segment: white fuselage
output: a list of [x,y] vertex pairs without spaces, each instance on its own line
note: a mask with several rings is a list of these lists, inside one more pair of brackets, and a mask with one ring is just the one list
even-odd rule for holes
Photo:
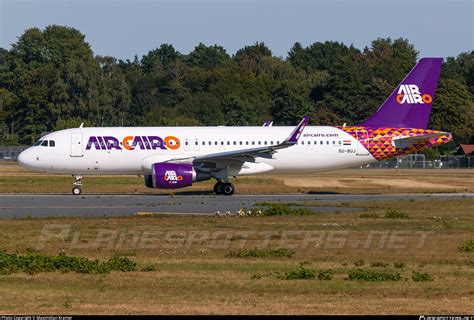
[[[54,141],[54,146],[33,146],[23,152],[19,160],[21,164],[34,170],[53,173],[81,175],[105,175],[112,174],[131,175],[150,174],[153,163],[242,149],[246,149],[278,144],[288,137],[295,127],[111,127],[107,128],[81,128],[62,130],[45,135],[39,140]],[[323,171],[371,163],[378,161],[368,153],[362,144],[347,133],[337,128],[328,126],[306,126],[296,145],[275,151],[272,157],[257,157],[254,162],[245,163],[239,168],[229,168],[229,175],[243,175],[260,173],[270,171],[280,173]],[[118,144],[112,147],[113,139],[107,141],[102,137],[115,137]],[[162,145],[167,137],[173,137],[166,146]],[[133,146],[134,137],[146,137],[137,139]],[[161,138],[152,142],[152,137]]]

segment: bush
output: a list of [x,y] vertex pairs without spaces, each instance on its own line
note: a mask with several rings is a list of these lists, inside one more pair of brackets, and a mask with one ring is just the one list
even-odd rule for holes
[[299,208],[295,209],[284,205],[278,204],[271,204],[269,207],[262,210],[262,215],[267,216],[292,215],[295,216],[314,215],[318,213],[316,213],[306,208]]
[[364,265],[365,263],[366,262],[362,259],[360,259],[354,262],[354,264],[355,266],[359,267]]
[[287,272],[284,274],[283,278],[288,280],[303,279],[315,279],[316,277],[316,273],[314,270],[310,269],[304,267],[301,263],[298,268],[298,269]]
[[412,273],[412,280],[416,282],[434,281],[432,280],[434,280],[432,276],[427,273],[414,271]]
[[399,273],[380,272],[370,270],[366,270],[358,268],[359,269],[350,270],[348,276],[347,280],[369,281],[369,282],[382,281],[399,281],[403,279]]
[[0,274],[8,274],[20,272],[25,272],[31,274],[42,272],[51,272],[55,271],[68,272],[72,271],[80,273],[93,274],[107,273],[112,270],[121,271],[134,271],[136,267],[136,263],[131,261],[125,257],[114,257],[104,263],[97,260],[93,260],[83,257],[77,257],[69,256],[64,253],[59,253],[58,255],[50,256],[42,255],[30,252],[24,255],[8,254],[0,251]]
[[331,280],[333,278],[334,274],[334,273],[331,269],[319,272],[318,277],[319,280]]
[[385,216],[386,218],[395,219],[405,219],[409,218],[409,215],[405,212],[394,209],[388,209],[386,212]]
[[231,251],[226,257],[239,258],[254,258],[275,257],[284,257],[291,258],[295,252],[291,250],[285,248],[281,248],[264,250],[256,248],[248,250],[244,249],[236,251]]
[[388,263],[385,263],[377,261],[372,263],[371,262],[371,267],[382,267],[384,268],[388,266]]
[[394,265],[395,268],[401,269],[405,267],[406,265],[405,263],[401,262],[395,262]]
[[459,251],[468,252],[474,252],[474,240],[469,240],[459,245],[458,248]]
[[149,265],[144,266],[141,271],[146,272],[150,272],[157,271],[157,269],[155,265],[153,264],[147,264]]
[[375,219],[379,217],[377,213],[364,213],[359,216],[361,218]]
[[129,271],[135,271],[136,269],[137,264],[128,258],[124,256],[115,256],[110,259],[107,262],[111,270],[118,271],[126,272]]

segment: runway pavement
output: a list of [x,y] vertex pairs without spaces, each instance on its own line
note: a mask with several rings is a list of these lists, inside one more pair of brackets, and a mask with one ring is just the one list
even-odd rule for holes
[[[323,194],[295,195],[240,195],[226,196],[204,195],[176,195],[172,197],[165,195],[124,194],[110,195],[89,194],[77,196],[65,194],[0,194],[0,218],[50,217],[63,216],[99,217],[106,216],[120,216],[131,215],[142,212],[184,214],[213,215],[217,211],[224,213],[229,211],[233,213],[242,208],[252,208],[256,202],[269,201],[293,202],[310,201],[318,201],[331,202],[338,201],[397,200],[406,200],[410,199],[421,200],[432,198],[440,199],[465,198],[474,198],[474,193],[463,194],[458,193],[454,194],[395,194],[373,195]],[[346,208],[326,206],[322,207],[308,207],[314,211],[321,212],[347,211],[358,212],[359,208]]]

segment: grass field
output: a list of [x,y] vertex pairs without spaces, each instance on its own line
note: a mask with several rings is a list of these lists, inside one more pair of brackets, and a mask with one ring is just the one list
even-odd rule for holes
[[[474,238],[474,199],[448,200],[337,203],[342,212],[305,216],[242,217],[151,216],[87,218],[59,218],[0,220],[1,231],[0,248],[8,253],[33,251],[42,254],[58,254],[61,250],[70,255],[106,260],[114,255],[121,254],[138,263],[137,271],[102,274],[84,274],[72,272],[14,273],[0,276],[0,313],[33,314],[100,314],[104,313],[123,314],[148,313],[209,314],[322,314],[386,313],[435,314],[472,313],[474,309],[474,252],[465,252],[458,249],[459,244]],[[404,278],[400,281],[359,281],[346,279],[350,271],[358,268],[385,273],[398,273]],[[237,258],[228,256],[231,251],[256,248],[265,249],[285,248],[295,252],[291,257],[261,257]],[[304,268],[317,272],[331,270],[335,275],[331,280],[283,280],[282,275],[298,268],[301,262]],[[411,278],[413,271],[428,273],[434,281],[416,282]],[[365,208],[363,213],[343,213],[345,206]],[[386,213],[405,213],[408,217],[397,219],[387,218]]]
[[[315,174],[279,175],[262,175],[236,178],[232,179],[238,194],[277,194],[300,193],[353,193],[357,194],[366,193],[391,193],[474,192],[474,169],[446,169],[442,170],[430,169],[406,169],[402,170],[388,169],[347,169]],[[72,186],[73,178],[69,176],[54,175],[37,173],[26,170],[15,164],[2,164],[0,168],[0,193],[38,192],[45,193],[69,193]],[[168,193],[168,191],[146,188],[142,177],[130,176],[85,176],[84,181],[83,192],[88,193]],[[190,187],[175,192],[184,194],[198,192],[211,193],[215,181],[206,181],[197,183]]]

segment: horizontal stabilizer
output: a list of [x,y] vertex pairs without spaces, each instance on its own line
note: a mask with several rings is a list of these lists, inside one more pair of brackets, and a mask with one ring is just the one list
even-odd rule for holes
[[428,141],[429,139],[436,138],[441,136],[450,135],[449,133],[445,132],[438,132],[436,133],[417,136],[401,136],[393,137],[392,140],[392,145],[397,148],[406,148],[411,147],[411,146],[424,141]]

